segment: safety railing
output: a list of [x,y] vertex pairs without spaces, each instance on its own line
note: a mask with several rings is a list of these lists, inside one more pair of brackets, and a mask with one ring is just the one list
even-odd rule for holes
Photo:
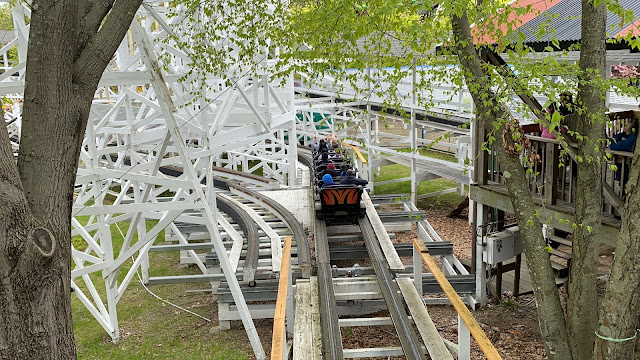
[[[527,135],[532,147],[525,149],[522,159],[524,165],[531,169],[527,174],[527,178],[532,195],[542,198],[546,204],[553,205],[558,203],[569,204],[575,204],[577,173],[577,162],[568,154],[562,153],[559,141],[555,139],[549,139],[534,135]],[[605,151],[608,157],[604,175],[604,189],[603,214],[616,214],[616,209],[621,206],[624,195],[624,187],[627,180],[633,154],[632,152],[618,151],[607,149]],[[491,149],[488,154],[487,167],[487,180],[497,183],[504,184],[504,178],[495,150]]]
[[[446,277],[428,251],[425,244],[415,239],[413,243],[415,248],[418,252],[422,260],[438,283],[458,314],[458,360],[470,360],[470,336],[473,336],[481,350],[489,360],[495,360],[502,359],[497,351],[460,297],[456,292]],[[415,267],[419,264],[414,264]]]
[[344,142],[342,142],[342,147],[349,148],[353,150],[355,154],[354,161],[356,169],[360,172],[361,177],[371,182],[373,180],[371,175],[368,173],[369,169],[367,160],[360,151],[358,147]]
[[279,279],[278,292],[275,311],[273,329],[271,356],[271,360],[284,360],[288,359],[287,343],[287,333],[293,334],[293,296],[291,266],[291,249],[292,237],[286,237],[284,240],[284,245]]

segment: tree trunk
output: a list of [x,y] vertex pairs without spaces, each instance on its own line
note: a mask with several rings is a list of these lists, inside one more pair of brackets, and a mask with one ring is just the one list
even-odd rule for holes
[[[33,0],[26,72],[22,130],[17,167],[13,157],[6,132],[0,135],[0,276],[2,280],[0,291],[0,359],[71,359],[76,357],[70,306],[71,250],[71,213],[78,160],[93,97],[100,77],[128,28],[142,0],[90,2],[74,0],[61,0],[54,2]],[[77,10],[82,2],[82,12]]]
[[539,323],[543,341],[549,359],[570,360],[571,355],[565,327],[564,314],[560,301],[548,252],[545,250],[546,243],[541,231],[541,227],[527,182],[525,172],[520,160],[520,152],[506,152],[505,147],[512,147],[514,141],[510,131],[505,132],[505,124],[511,117],[499,103],[492,89],[487,75],[481,66],[474,47],[466,11],[459,17],[452,15],[452,24],[455,41],[458,46],[458,56],[465,73],[465,80],[477,107],[477,121],[482,121],[488,129],[495,129],[494,121],[502,121],[496,132],[496,141],[491,145],[496,148],[519,227],[530,272],[534,287]]
[[[620,236],[616,244],[616,250],[613,265],[610,274],[604,299],[601,307],[599,325],[596,332],[601,336],[595,339],[595,349],[593,358],[598,360],[633,359],[634,351],[634,339],[638,322],[640,299],[640,270],[638,266],[640,262],[640,193],[638,189],[640,185],[640,146],[636,146],[628,181],[626,187],[627,196],[622,216]],[[629,339],[626,341],[610,341],[613,339]]]
[[602,182],[604,151],[604,145],[598,142],[604,139],[605,95],[604,88],[590,82],[605,75],[606,53],[605,41],[606,35],[606,6],[602,3],[595,9],[592,0],[582,0],[582,34],[580,60],[581,76],[578,86],[578,107],[584,110],[576,129],[579,135],[577,154],[582,160],[578,159],[577,171],[575,225],[572,249],[572,260],[568,288],[567,313],[567,326],[574,359],[588,359],[593,352],[594,332],[597,323],[597,271],[599,242],[596,236],[600,227],[602,208]]

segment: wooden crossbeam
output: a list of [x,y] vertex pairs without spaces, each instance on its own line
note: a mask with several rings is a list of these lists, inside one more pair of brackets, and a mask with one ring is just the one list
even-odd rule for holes
[[465,324],[485,355],[490,360],[497,360],[502,359],[501,357],[480,326],[447,279],[444,274],[440,271],[439,267],[429,253],[427,249],[421,241],[413,240],[414,245],[419,252],[424,262],[445,293],[451,303]]
[[285,323],[289,273],[290,269],[290,258],[292,237],[285,237],[279,279],[278,293],[275,312],[273,330],[271,356],[271,360],[282,360],[284,357],[284,350],[286,342]]

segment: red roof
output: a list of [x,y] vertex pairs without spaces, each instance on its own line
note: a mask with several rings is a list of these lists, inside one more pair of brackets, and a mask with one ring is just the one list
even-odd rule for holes
[[614,36],[617,38],[621,37],[623,38],[630,34],[633,36],[639,36],[640,34],[640,19],[636,20],[636,21],[629,25],[617,34]]
[[[501,19],[496,30],[496,24],[497,20],[493,21],[492,24],[478,24],[472,29],[474,36],[474,43],[479,44],[490,44],[500,42],[506,35],[509,23],[513,29],[517,29],[547,10],[551,7],[561,2],[563,0],[516,0],[507,5],[510,9],[507,22]],[[521,15],[517,15],[516,8],[526,8],[531,5],[531,10]]]

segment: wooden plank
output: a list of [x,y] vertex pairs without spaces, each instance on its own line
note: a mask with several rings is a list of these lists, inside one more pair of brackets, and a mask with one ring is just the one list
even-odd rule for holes
[[412,316],[429,354],[432,359],[449,359],[454,360],[450,352],[449,352],[429,315],[427,310],[423,303],[421,298],[412,282],[410,278],[397,278],[396,281],[402,293]]
[[357,349],[344,349],[344,359],[357,358],[385,357],[399,356],[403,356],[404,354],[402,347],[396,346],[390,347],[363,348]]
[[486,357],[490,360],[502,359],[501,357],[480,326],[468,309],[439,268],[439,267],[429,253],[423,243],[414,240],[414,245],[420,252],[423,261],[440,285],[459,315],[466,325]]
[[312,317],[311,296],[311,285],[307,282],[300,282],[296,284],[295,307],[295,322],[293,346],[293,360],[299,360],[308,359],[308,356],[313,345],[313,332],[308,330],[312,328]]
[[319,293],[318,282],[317,277],[310,277],[311,291],[311,309],[312,325],[311,329],[312,337],[312,348],[309,354],[309,359],[314,360],[318,360],[322,359],[322,336],[320,314]]
[[620,196],[616,194],[609,184],[605,182],[603,184],[603,194],[605,197],[618,212],[624,211],[623,210],[624,202]]
[[232,270],[235,273],[237,269],[241,253],[243,247],[244,241],[243,237],[239,234],[222,214],[218,212],[217,216],[218,222],[223,228],[227,233],[233,241],[232,247],[229,253],[229,260],[231,264]]
[[391,270],[397,271],[404,270],[405,268],[397,253],[393,244],[383,225],[367,192],[363,192],[362,201],[365,205],[367,215],[369,218],[372,226]]
[[271,358],[273,360],[282,360],[285,356],[284,352],[286,347],[286,340],[285,323],[289,273],[290,269],[291,237],[285,237],[284,250],[283,250],[279,283],[274,320],[272,341]]
[[391,317],[370,317],[366,318],[351,318],[339,319],[339,323],[340,327],[358,327],[363,326],[361,327],[378,326],[393,326],[393,323]]
[[342,146],[345,146],[350,148],[353,149],[360,160],[363,164],[367,164],[367,161],[362,154],[359,149],[355,146],[342,142]]
[[[470,199],[484,205],[502,210],[510,213],[514,212],[510,199],[507,194],[506,187],[502,185],[490,184],[492,185],[474,186],[470,186]],[[559,204],[542,206],[537,197],[533,197],[534,200],[540,208],[540,218],[541,224],[548,220],[554,228],[569,232],[573,232],[573,228],[572,224],[575,219],[575,207],[571,204]],[[602,217],[602,226],[597,228],[598,239],[604,244],[615,246],[615,242],[619,233],[619,222],[614,219],[609,219],[605,216]],[[562,219],[569,220],[569,223],[559,222],[558,219]]]

